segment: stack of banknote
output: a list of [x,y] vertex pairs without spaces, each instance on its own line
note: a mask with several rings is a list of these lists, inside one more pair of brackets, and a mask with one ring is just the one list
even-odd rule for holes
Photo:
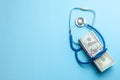
[[[103,50],[103,46],[100,41],[96,35],[93,31],[90,31],[90,32],[81,38],[80,37],[79,41],[85,51],[89,57],[92,57],[96,56],[99,52]],[[112,57],[106,52],[104,52],[102,56],[94,60],[95,65],[96,65],[101,72],[102,72],[110,67],[114,64],[114,61]]]

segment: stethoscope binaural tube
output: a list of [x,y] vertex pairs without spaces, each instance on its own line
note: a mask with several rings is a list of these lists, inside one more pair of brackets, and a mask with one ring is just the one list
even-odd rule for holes
[[[72,13],[74,10],[78,10],[79,12],[79,10],[87,12],[90,12],[94,15],[92,23],[92,27],[94,25],[96,16],[95,11],[90,9],[84,8],[74,8],[70,11],[69,18],[69,32],[72,36],[71,22],[71,17]],[[85,24],[81,26],[77,25],[77,19],[75,22],[76,26],[80,28],[84,27],[86,24],[86,20],[82,17],[77,17],[83,20],[85,21],[83,23]],[[73,41],[74,44],[79,44],[77,42]]]

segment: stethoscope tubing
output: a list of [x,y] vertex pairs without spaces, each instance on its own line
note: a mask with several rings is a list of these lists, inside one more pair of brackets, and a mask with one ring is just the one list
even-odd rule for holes
[[89,61],[84,62],[79,59],[78,56],[78,51],[79,53],[82,49],[83,51],[82,47],[76,48],[78,49],[74,48],[73,44],[77,44],[78,45],[78,43],[76,43],[73,39],[71,27],[71,19],[72,11],[75,10],[79,10],[91,12],[94,14],[94,17],[92,25],[94,24],[96,13],[95,15],[95,11],[89,9],[79,8],[74,8],[70,11],[69,20],[69,40],[71,49],[75,52],[75,57],[76,59],[79,64],[88,64],[93,62],[93,61],[101,56],[102,56],[103,53],[107,51],[105,50],[107,50],[105,41],[102,35],[97,29],[92,26],[88,24],[85,25],[87,26],[84,26],[91,30],[95,32],[96,34],[97,32],[97,36],[98,34],[101,39],[103,44],[103,50],[99,52],[96,56],[92,57],[89,59],[87,60]]

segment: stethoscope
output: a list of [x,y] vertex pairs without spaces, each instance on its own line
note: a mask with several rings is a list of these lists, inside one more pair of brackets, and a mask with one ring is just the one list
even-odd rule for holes
[[[83,8],[74,8],[70,11],[69,20],[69,37],[70,45],[71,49],[75,52],[75,57],[78,63],[81,64],[87,64],[91,63],[96,59],[100,57],[105,51],[106,53],[107,48],[106,47],[105,41],[103,37],[99,31],[93,27],[95,20],[96,15],[94,10]],[[78,56],[78,52],[80,52],[82,50],[85,52],[82,47],[81,47],[79,43],[76,43],[73,39],[71,25],[71,18],[72,12],[75,10],[79,10],[93,13],[94,17],[93,19],[92,26],[88,24],[86,24],[86,20],[82,17],[78,17],[75,21],[75,25],[79,28],[81,28],[85,27],[89,29],[91,32],[91,30],[95,32],[95,34],[97,34],[101,40],[103,44],[103,48],[102,51],[101,51],[95,56],[88,59],[88,61],[84,62],[79,59]],[[79,48],[76,48],[72,45],[79,45]]]

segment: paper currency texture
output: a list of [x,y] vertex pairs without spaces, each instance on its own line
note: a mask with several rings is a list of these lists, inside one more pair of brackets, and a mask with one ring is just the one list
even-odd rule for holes
[[[93,57],[99,53],[103,48],[103,46],[98,38],[93,31],[90,31],[89,33],[82,37],[79,41],[85,51],[89,57]],[[95,60],[94,61],[95,64],[101,72],[102,72],[113,65],[114,61],[112,57],[106,52],[102,55],[102,56]]]

